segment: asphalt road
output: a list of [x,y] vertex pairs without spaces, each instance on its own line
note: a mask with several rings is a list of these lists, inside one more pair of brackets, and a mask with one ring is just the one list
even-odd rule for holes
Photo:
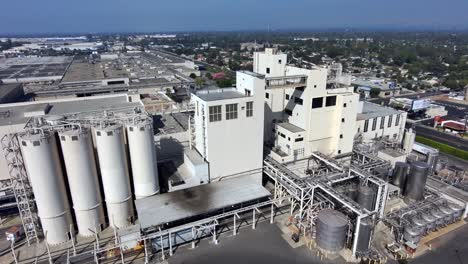
[[[416,125],[414,128],[415,132],[416,130],[416,135],[418,135],[449,145],[463,150],[468,151],[468,140],[462,138],[458,136],[451,135],[445,132],[441,132],[433,129],[429,127],[422,125]],[[407,126],[411,126],[411,124],[407,124]]]
[[444,119],[456,119],[454,120],[466,118],[464,117],[468,115],[468,107],[467,105],[459,104],[447,101],[437,100],[436,99],[436,104],[439,105],[444,106],[448,113],[447,117]]

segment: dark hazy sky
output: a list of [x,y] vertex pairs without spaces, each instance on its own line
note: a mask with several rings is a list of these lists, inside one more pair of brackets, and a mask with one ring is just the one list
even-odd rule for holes
[[271,29],[308,29],[358,27],[363,28],[373,27],[398,28],[418,27],[431,28],[468,28],[468,0],[183,0],[30,0],[0,0],[0,34],[79,32],[131,32],[158,31],[255,30],[266,30],[270,24]]

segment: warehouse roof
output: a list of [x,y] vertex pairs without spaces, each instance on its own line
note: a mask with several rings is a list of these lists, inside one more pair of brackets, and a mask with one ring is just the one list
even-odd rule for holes
[[195,95],[201,99],[201,100],[206,101],[214,101],[223,100],[234,99],[238,98],[247,97],[246,95],[238,91],[234,88],[225,88],[223,89],[202,90],[196,92],[198,93]]
[[127,107],[133,107],[142,106],[141,102],[135,102],[131,103],[127,101],[127,97],[124,93],[119,95],[113,95],[65,99],[58,99],[54,100],[30,102],[6,104],[0,105],[0,126],[20,124],[25,124],[32,116],[55,115],[64,115],[68,114],[92,112],[118,108]]
[[283,128],[291,132],[291,133],[295,133],[304,132],[305,130],[293,124],[286,122],[282,122],[284,123],[279,123],[277,124],[278,126]]
[[363,102],[363,107],[362,112],[357,114],[357,120],[366,120],[378,117],[393,115],[399,114],[403,112],[390,107],[380,106],[380,105],[368,102]]
[[192,188],[182,190],[153,196],[141,199],[135,201],[140,223],[143,229],[179,220],[213,212],[223,208],[269,196],[270,192],[268,191],[260,184],[245,180],[244,178],[237,178],[219,182],[197,186]]

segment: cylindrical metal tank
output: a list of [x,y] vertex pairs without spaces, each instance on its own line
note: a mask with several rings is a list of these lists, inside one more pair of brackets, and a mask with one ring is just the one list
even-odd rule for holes
[[153,195],[159,192],[159,181],[157,168],[156,153],[154,142],[154,136],[152,123],[149,119],[135,123],[137,124],[127,124],[127,133],[129,148],[132,172],[135,195],[136,199],[142,198]]
[[355,200],[357,199],[358,189],[356,185],[351,185],[348,187],[348,191],[347,194],[349,198],[350,196],[350,199]]
[[429,170],[429,166],[427,163],[416,161],[411,164],[410,174],[407,179],[404,190],[404,194],[406,199],[412,201],[418,201],[424,199],[424,191]]
[[444,218],[445,224],[448,224],[453,222],[453,215],[454,211],[449,207],[445,204],[441,204],[440,206],[439,204],[439,210],[444,214]]
[[415,244],[418,244],[422,237],[424,232],[423,231],[422,229],[414,226],[406,226],[404,230],[403,237],[405,241]]
[[436,218],[428,211],[421,213],[421,217],[426,223],[426,228],[428,232],[429,232],[433,231],[436,227]]
[[438,228],[444,225],[445,223],[445,215],[436,207],[435,207],[429,212],[435,217],[436,221],[436,228]]
[[69,203],[67,195],[65,183],[59,155],[56,143],[55,134],[51,132],[46,131],[42,134],[28,134],[21,136],[21,149],[25,164],[33,190],[43,231],[49,244],[54,245],[68,241],[70,229],[73,223],[69,208]]
[[454,203],[449,203],[448,205],[453,211],[453,221],[457,221],[461,219],[463,212],[464,208],[461,206]]
[[346,239],[346,235],[348,228],[348,218],[343,214],[337,211],[330,209],[325,209],[319,212],[317,219],[316,240],[317,244],[321,249],[329,251],[334,252],[341,250],[344,246]]
[[99,127],[94,129],[98,157],[108,216],[110,226],[119,228],[127,226],[131,223],[133,216],[133,205],[128,168],[126,152],[123,134],[123,129],[122,125],[113,125],[105,127]]
[[100,232],[105,223],[104,214],[98,178],[95,157],[89,128],[83,128],[81,129],[68,130],[59,133],[63,156],[68,178],[69,187],[71,194],[79,235],[86,236],[93,236],[95,232]]
[[365,208],[370,211],[373,211],[375,202],[376,194],[375,190],[370,187],[366,186],[359,186],[358,192],[357,203],[361,205],[364,209]]
[[411,220],[412,224],[417,227],[421,229],[423,233],[427,230],[427,223],[423,218],[418,215],[416,215],[411,218]]
[[426,163],[428,163],[430,170],[430,171],[434,171],[436,168],[438,162],[439,156],[439,152],[430,152],[432,151],[428,152],[426,160]]
[[370,220],[365,220],[362,220],[360,226],[358,239],[356,251],[361,252],[367,252],[369,249],[373,228],[373,222]]
[[407,175],[409,170],[410,165],[404,162],[396,162],[395,165],[394,172],[393,170],[393,175],[392,184],[398,187],[400,187],[400,189],[403,189],[405,185],[407,179]]

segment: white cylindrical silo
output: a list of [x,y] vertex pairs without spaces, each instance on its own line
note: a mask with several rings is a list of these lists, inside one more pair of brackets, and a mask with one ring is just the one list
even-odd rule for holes
[[110,226],[119,228],[127,226],[130,224],[133,217],[133,205],[128,168],[125,144],[123,135],[124,131],[122,125],[113,125],[102,128],[100,126],[94,130],[99,163],[107,210]]
[[134,188],[136,199],[147,197],[159,193],[159,183],[157,167],[156,154],[154,139],[153,127],[150,120],[145,120],[134,123],[136,124],[127,124],[127,133],[130,156],[133,180]]
[[54,133],[45,131],[44,134],[28,134],[21,136],[21,145],[22,153],[27,171],[30,179],[34,194],[43,231],[48,243],[54,245],[68,241],[69,237],[70,227],[73,222],[71,217],[62,168],[57,147]]
[[100,232],[105,223],[104,214],[98,178],[95,157],[89,128],[84,128],[80,130],[71,130],[60,132],[59,134],[65,166],[75,214],[79,234],[86,237],[94,235],[94,232]]

